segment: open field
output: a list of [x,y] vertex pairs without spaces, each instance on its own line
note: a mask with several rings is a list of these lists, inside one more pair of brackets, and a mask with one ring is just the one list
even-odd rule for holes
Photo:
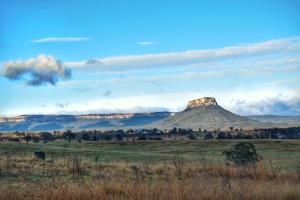
[[[75,154],[81,156],[86,159],[93,160],[97,157],[99,161],[108,162],[141,162],[149,160],[152,161],[158,161],[171,160],[175,156],[179,156],[184,157],[185,160],[191,162],[200,162],[204,160],[222,163],[225,160],[221,153],[225,150],[230,149],[231,145],[236,144],[242,140],[205,141],[197,140],[181,140],[179,141],[133,141],[111,142],[72,142],[62,141],[43,143],[29,143],[28,145],[24,143],[6,142],[0,143],[0,153],[2,154],[6,152],[20,152],[28,156],[33,156],[33,151],[45,151],[46,155],[46,160],[50,160],[50,155],[53,154],[54,158],[61,158],[70,156]],[[300,140],[248,140],[255,145],[259,153],[263,158],[264,162],[268,163],[270,160],[272,163],[274,168],[282,170],[300,172]]]
[[[0,199],[300,199],[300,140],[287,141],[257,140],[251,140],[255,145],[259,154],[263,159],[257,166],[245,167],[236,167],[225,162],[222,152],[240,141],[236,140],[217,141],[180,140],[176,141],[133,141],[111,142],[75,142],[59,141],[44,143],[30,143],[4,142],[0,143],[0,153],[1,157],[0,166]],[[44,151],[46,155],[46,161],[36,159],[33,154],[34,151]]]

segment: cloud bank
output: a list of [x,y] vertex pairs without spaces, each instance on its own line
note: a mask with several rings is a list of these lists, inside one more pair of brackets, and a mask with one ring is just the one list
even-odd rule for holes
[[186,107],[189,100],[207,96],[211,96],[215,97],[219,105],[232,112],[241,115],[259,115],[263,114],[284,115],[300,115],[300,96],[299,90],[291,90],[278,87],[274,88],[270,87],[263,88],[259,87],[261,89],[253,88],[240,88],[228,90],[222,90],[214,91],[210,90],[194,92],[180,92],[161,94],[133,95],[125,96],[119,96],[118,98],[96,97],[91,96],[87,99],[69,99],[65,98],[66,103],[56,104],[49,104],[45,107],[36,107],[36,105],[25,107],[21,106],[17,106],[11,109],[4,110],[4,114],[8,115],[29,114],[77,114],[100,113],[136,112],[172,111],[173,112],[181,111]]
[[91,38],[83,37],[48,37],[50,38],[45,38],[37,39],[30,42],[35,43],[41,43],[58,42],[77,42],[86,41],[90,39]]
[[215,61],[220,59],[233,58],[244,56],[248,56],[261,55],[273,53],[282,53],[286,52],[287,53],[300,50],[300,37],[293,37],[289,38],[273,40],[257,43],[233,46],[215,49],[194,50],[179,52],[174,52],[155,54],[134,55],[114,56],[115,57],[96,58],[88,61],[70,62],[65,64],[71,67],[77,67],[81,68],[90,67],[108,68],[121,67],[133,67],[137,68],[150,67],[173,66],[184,65],[188,65],[200,62]]
[[25,79],[27,85],[34,86],[42,85],[48,83],[54,86],[59,79],[66,79],[71,77],[71,69],[67,68],[61,61],[50,55],[49,56],[45,55],[39,55],[38,57],[25,60],[21,60],[6,62],[4,65],[4,76],[10,80],[21,80]]
[[272,115],[299,115],[300,113],[300,97],[296,97],[291,99],[288,99],[284,100],[279,98],[273,97],[275,98],[261,100],[261,101],[254,102],[240,101],[236,101],[235,107],[238,113],[241,113],[247,115],[265,115],[263,114]]

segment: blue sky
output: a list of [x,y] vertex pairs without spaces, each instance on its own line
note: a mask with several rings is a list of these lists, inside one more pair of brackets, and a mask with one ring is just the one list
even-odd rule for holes
[[31,0],[23,1],[10,0],[0,2],[0,115],[73,113],[118,112],[138,112],[163,110],[178,111],[185,107],[188,100],[204,96],[214,96],[223,107],[239,114],[267,114],[300,115],[300,1],[283,0],[263,1],[134,1],[35,1]]

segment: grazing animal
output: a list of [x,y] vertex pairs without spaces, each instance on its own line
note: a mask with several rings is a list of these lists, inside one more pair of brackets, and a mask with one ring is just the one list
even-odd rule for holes
[[35,157],[41,160],[45,160],[45,152],[43,151],[37,151],[39,152],[34,152]]

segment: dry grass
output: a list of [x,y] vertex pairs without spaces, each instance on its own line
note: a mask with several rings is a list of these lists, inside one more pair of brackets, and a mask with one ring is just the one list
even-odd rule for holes
[[139,163],[129,163],[123,162],[113,163],[101,162],[96,159],[90,160],[79,155],[56,158],[49,158],[44,162],[36,159],[32,156],[25,155],[20,152],[14,152],[9,154],[2,154],[0,162],[0,199],[16,200],[19,199],[25,200],[30,199],[60,200],[75,199],[134,199],[138,200],[143,199],[176,199],[180,200],[205,199],[259,199],[263,200],[268,199],[272,200],[281,199],[293,200],[300,199],[300,175],[293,172],[284,172],[267,170],[263,162],[255,167],[247,167],[239,168],[226,164],[216,164],[209,161],[193,162],[188,162],[179,157],[175,157],[170,161],[150,161]]
[[[260,162],[257,166],[239,168],[229,164],[203,159],[199,160],[188,160],[189,157],[173,156],[169,153],[167,159],[156,160],[146,156],[141,162],[125,161],[103,161],[100,155],[105,154],[92,154],[91,147],[96,148],[95,144],[76,144],[75,145],[78,152],[61,153],[63,148],[51,151],[55,144],[38,144],[38,146],[48,147],[46,162],[35,158],[31,152],[35,151],[32,145],[23,145],[23,149],[18,146],[3,145],[0,155],[0,199],[16,200],[43,199],[48,200],[87,199],[150,199],[176,199],[180,200],[207,199],[271,199],[280,199],[293,200],[300,199],[300,174],[292,170],[280,171],[273,166],[273,161],[268,160]],[[125,146],[115,144],[116,152],[127,151],[137,151],[130,146],[124,150]],[[106,144],[99,143],[97,147],[101,146],[106,152],[110,150]],[[287,146],[288,153],[298,149],[293,147]],[[115,156],[116,160],[122,156],[128,154],[120,154],[120,156]],[[289,159],[299,160],[297,155]],[[220,150],[210,149],[209,152],[215,152]],[[191,143],[187,143],[185,147],[190,147]],[[274,151],[276,155],[281,155],[278,151]],[[263,147],[269,151],[269,146]],[[168,145],[168,149],[175,150]],[[88,149],[91,156],[87,156]],[[156,145],[150,148],[155,149]],[[216,147],[216,143],[211,146]]]
[[30,184],[23,188],[17,188],[12,185],[1,186],[0,195],[2,199],[86,199],[145,199],[176,199],[180,200],[203,199],[261,199],[263,200],[268,199],[272,200],[281,199],[299,199],[300,195],[299,188],[299,183],[295,184],[292,184],[285,182],[254,180],[229,180],[226,184],[221,177],[210,178],[205,176],[198,176],[194,178],[179,180],[175,178],[163,181],[145,181],[139,182],[119,180],[115,179],[107,181],[98,181],[79,183],[70,182],[66,183],[59,183],[54,186],[35,184]]

